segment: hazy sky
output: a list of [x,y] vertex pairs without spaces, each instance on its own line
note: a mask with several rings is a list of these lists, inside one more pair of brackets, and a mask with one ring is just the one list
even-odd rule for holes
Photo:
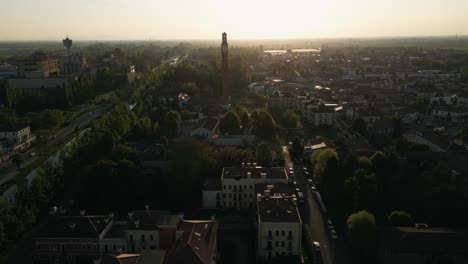
[[137,39],[141,40],[174,39],[210,39],[219,38],[221,32],[226,31],[230,38],[296,38],[401,36],[468,35],[468,0],[282,0],[164,0],[1,0],[0,9],[0,40],[40,40],[61,39],[67,34],[75,40],[100,40]]

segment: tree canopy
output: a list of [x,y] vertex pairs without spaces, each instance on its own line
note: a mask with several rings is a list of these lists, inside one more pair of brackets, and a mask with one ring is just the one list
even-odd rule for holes
[[358,255],[363,255],[365,256],[373,253],[376,246],[376,223],[374,215],[366,211],[360,211],[349,216],[346,222],[346,227],[347,235],[350,240],[352,246],[355,251]]
[[412,216],[408,213],[404,211],[392,211],[389,215],[387,219],[390,225],[397,227],[411,227],[415,224],[414,223]]
[[241,121],[238,116],[234,111],[229,111],[220,119],[219,124],[219,129],[222,134],[226,134],[231,135],[241,134]]
[[272,154],[270,149],[266,143],[262,142],[257,147],[256,151],[256,155],[257,161],[260,166],[268,167],[272,166]]

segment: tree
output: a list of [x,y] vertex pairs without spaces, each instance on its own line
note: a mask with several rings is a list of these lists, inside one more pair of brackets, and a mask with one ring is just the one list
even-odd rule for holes
[[366,133],[366,125],[365,121],[361,118],[359,118],[355,120],[352,127],[353,127],[354,130],[362,135],[365,135]]
[[314,166],[314,176],[315,182],[319,185],[319,187],[322,182],[324,173],[326,169],[328,163],[331,158],[338,160],[338,156],[335,150],[327,148],[327,149],[320,150],[313,153],[311,157],[311,162]]
[[368,257],[373,253],[375,249],[376,239],[376,224],[374,215],[366,211],[360,211],[349,216],[346,222],[346,229],[348,238],[349,238],[355,254]]
[[43,116],[42,120],[44,128],[49,129],[54,129],[60,126],[65,122],[65,118],[62,111],[58,110],[46,110]]
[[359,185],[359,202],[361,208],[370,209],[374,208],[377,196],[377,185],[376,178],[374,173],[370,173],[363,169],[359,169],[355,171],[353,178],[354,177],[358,181]]
[[366,171],[371,172],[373,168],[372,169],[372,164],[369,158],[367,157],[362,156],[358,158],[358,164],[359,168],[366,170]]
[[24,155],[23,155],[20,153],[16,153],[12,155],[12,160],[14,164],[15,162],[15,165],[19,167],[21,163],[22,164],[23,163],[25,159]]
[[164,127],[163,131],[164,131],[166,136],[169,137],[174,137],[178,135],[179,133],[181,123],[181,119],[180,115],[177,111],[171,110],[166,113],[164,120]]
[[252,120],[252,124],[253,132],[256,136],[265,140],[272,140],[276,135],[276,123],[269,113],[266,111],[262,109],[258,109],[253,112],[251,116]]
[[219,129],[222,134],[234,135],[242,133],[241,132],[241,122],[237,114],[233,111],[229,111],[220,119],[219,124]]
[[260,166],[269,167],[272,165],[272,154],[270,149],[266,143],[262,142],[257,146],[256,155],[257,161]]
[[292,150],[292,154],[295,159],[296,157],[296,159],[301,157],[303,153],[303,149],[304,150],[298,137],[296,137],[293,139]]
[[13,125],[17,123],[17,118],[15,110],[7,108],[3,108],[5,109],[0,110],[0,124]]
[[243,128],[249,127],[250,125],[250,118],[249,113],[246,107],[239,105],[237,105],[233,107],[232,110],[236,113],[240,120]]
[[411,227],[415,224],[414,223],[413,219],[410,214],[404,211],[392,211],[389,215],[387,219],[389,223],[393,226],[398,227]]
[[297,126],[299,122],[299,118],[295,111],[293,110],[289,110],[284,112],[283,112],[280,119],[283,126],[287,128],[297,128]]

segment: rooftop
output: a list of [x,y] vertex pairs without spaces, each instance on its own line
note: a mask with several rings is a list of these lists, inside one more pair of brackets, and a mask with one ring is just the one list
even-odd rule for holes
[[213,262],[213,255],[215,251],[218,226],[217,222],[213,220],[185,220],[180,222],[178,230],[178,237],[173,248],[167,253],[166,257],[165,264],[187,263],[196,264],[208,264]]
[[298,212],[297,207],[291,196],[284,196],[280,194],[271,194],[268,196],[263,196],[257,193],[257,203],[259,222],[279,222],[302,223]]
[[222,178],[227,179],[248,179],[249,177],[252,179],[260,179],[264,178],[271,179],[287,179],[285,167],[273,167],[269,168],[258,166],[254,167],[226,167],[223,169]]
[[105,229],[110,223],[110,218],[107,216],[52,216],[45,224],[33,237],[38,238],[98,238]]

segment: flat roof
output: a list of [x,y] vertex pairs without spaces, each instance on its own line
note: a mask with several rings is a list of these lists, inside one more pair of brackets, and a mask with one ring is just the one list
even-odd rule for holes
[[269,168],[258,166],[254,167],[225,167],[223,170],[222,178],[227,179],[245,179],[249,178],[249,174],[251,179],[262,179],[263,177],[269,179],[287,179],[285,167],[271,167]]
[[293,201],[293,198],[290,196],[287,197],[279,195],[273,195],[269,197],[258,197],[257,203],[259,222],[281,222],[300,223],[301,221],[297,208]]

